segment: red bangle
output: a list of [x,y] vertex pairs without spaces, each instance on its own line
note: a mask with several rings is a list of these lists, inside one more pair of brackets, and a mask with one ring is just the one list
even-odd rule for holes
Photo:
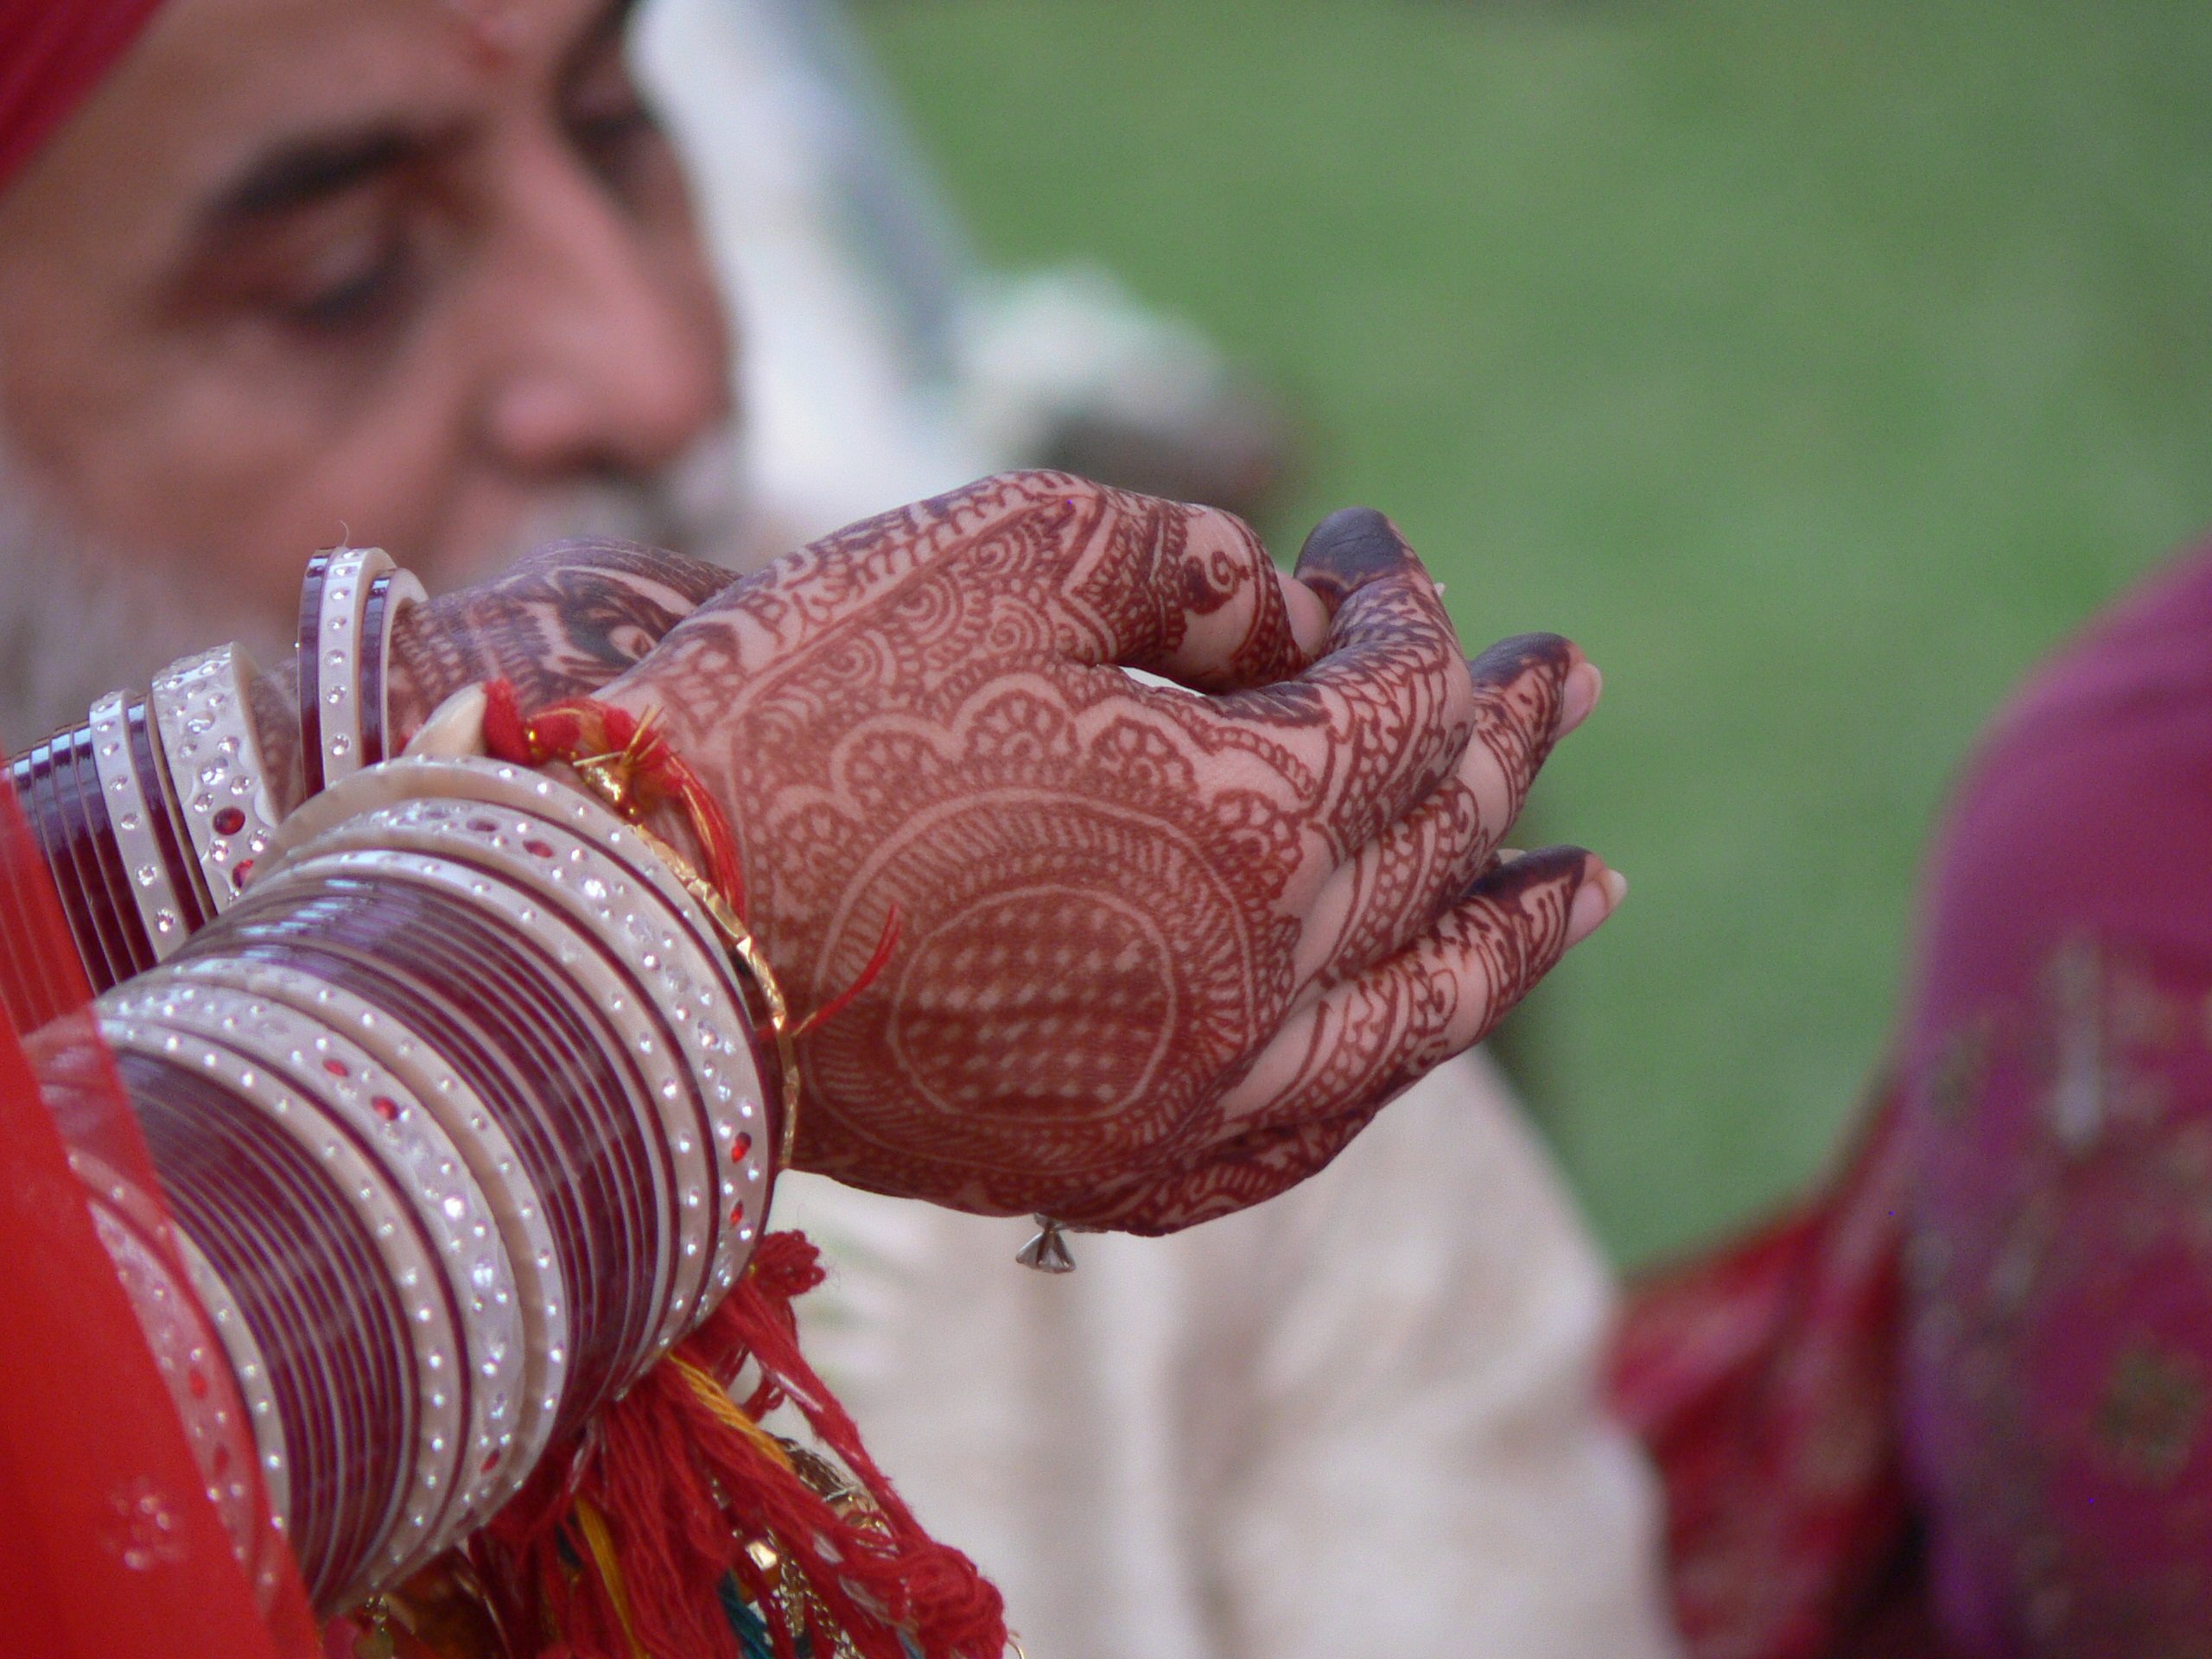
[[86,978],[99,988],[115,982],[78,867],[70,824],[63,816],[55,777],[63,753],[56,745],[66,741],[67,734],[60,734],[28,752],[11,769],[22,809],[50,874]]
[[310,1157],[241,1096],[175,1058],[119,1045],[118,1069],[136,1107],[160,1180],[179,1225],[204,1250],[245,1310],[273,1374],[293,1469],[294,1549],[312,1594],[321,1600],[340,1588],[372,1543],[411,1444],[407,1416],[414,1383],[408,1367],[411,1342],[374,1248],[356,1217]]
[[325,786],[321,715],[321,623],[325,582],[334,550],[316,552],[305,566],[298,615],[296,672],[300,748],[307,796],[319,794]]
[[591,1037],[538,943],[517,935],[486,932],[468,906],[439,893],[303,871],[232,908],[218,943],[195,941],[184,956],[244,953],[301,969],[385,1007],[422,1034],[486,1103],[525,1162],[569,1259],[564,1263],[572,1300],[569,1382],[556,1434],[572,1427],[617,1389],[644,1340],[632,1334],[635,1353],[625,1353],[625,1333],[651,1327],[648,1195],[652,1184],[634,1116],[605,1058],[605,1045]]
[[44,785],[57,842],[50,855],[70,868],[73,879],[72,902],[80,907],[97,956],[86,964],[95,990],[103,990],[128,976],[128,966],[120,957],[121,944],[105,916],[99,874],[89,860],[89,827],[82,817],[81,792],[78,786],[76,733],[58,734],[52,742],[52,764]]
[[106,825],[96,799],[87,800],[86,777],[93,773],[91,730],[86,727],[55,740],[55,766],[49,780],[58,821],[66,836],[67,855],[74,865],[79,888],[104,957],[106,976],[93,974],[95,990],[103,990],[139,971],[137,944],[130,936],[137,918],[125,895],[115,888],[113,867],[103,855],[97,832]]
[[102,879],[102,895],[113,926],[122,943],[125,976],[149,969],[157,960],[145,921],[130,894],[129,874],[116,836],[93,748],[97,737],[88,728],[83,734],[78,769],[80,810],[88,829],[91,857]]
[[126,723],[132,766],[146,798],[149,826],[159,848],[162,862],[175,895],[186,936],[196,933],[213,911],[196,860],[184,856],[188,836],[177,816],[176,791],[155,731],[146,700],[134,700],[127,712]]
[[371,586],[364,612],[359,673],[359,715],[362,733],[361,765],[364,768],[389,760],[387,728],[389,715],[387,705],[391,631],[402,609],[423,599],[422,585],[407,570],[393,569],[378,575]]

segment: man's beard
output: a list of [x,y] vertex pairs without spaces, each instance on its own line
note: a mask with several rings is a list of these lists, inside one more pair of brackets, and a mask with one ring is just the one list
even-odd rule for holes
[[[294,645],[296,618],[243,610],[204,563],[100,543],[46,501],[0,443],[0,748],[15,753],[64,725],[81,721],[91,702],[112,689],[142,690],[162,666],[194,652],[235,639],[264,667],[276,664]],[[645,480],[613,480],[582,483],[527,522],[503,544],[447,562],[428,575],[437,592],[496,577],[524,552],[553,540],[579,535],[612,537],[678,550],[744,569],[760,561],[747,543],[732,429],[713,433],[661,474]]]

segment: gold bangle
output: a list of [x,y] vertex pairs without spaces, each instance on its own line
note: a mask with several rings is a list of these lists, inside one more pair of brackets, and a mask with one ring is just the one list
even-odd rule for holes
[[569,763],[588,791],[631,824],[633,830],[705,912],[715,928],[734,965],[754,985],[763,1005],[780,1066],[783,1113],[778,1148],[781,1167],[791,1167],[795,1152],[799,1110],[800,1075],[787,1000],[750,930],[724,897],[675,847],[637,820],[637,804],[625,778],[616,774],[613,764],[620,757],[588,757]]

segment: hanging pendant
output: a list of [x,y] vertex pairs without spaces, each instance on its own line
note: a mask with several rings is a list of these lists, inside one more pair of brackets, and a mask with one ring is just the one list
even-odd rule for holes
[[1039,1213],[1032,1217],[1041,1230],[1017,1253],[1016,1261],[1021,1265],[1043,1273],[1059,1274],[1073,1272],[1077,1265],[1068,1248],[1061,1224],[1050,1216]]

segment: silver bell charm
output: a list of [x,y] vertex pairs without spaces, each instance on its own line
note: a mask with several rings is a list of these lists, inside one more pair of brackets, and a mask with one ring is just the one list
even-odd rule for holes
[[1016,1261],[1021,1265],[1043,1273],[1059,1274],[1073,1272],[1077,1265],[1068,1248],[1061,1224],[1050,1216],[1039,1213],[1032,1217],[1041,1230],[1017,1253]]

